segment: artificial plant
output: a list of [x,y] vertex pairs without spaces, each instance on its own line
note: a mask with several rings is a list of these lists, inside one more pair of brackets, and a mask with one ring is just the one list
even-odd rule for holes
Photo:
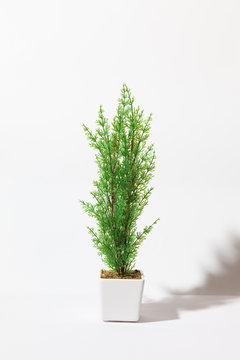
[[80,201],[87,214],[96,219],[97,231],[92,227],[87,227],[92,238],[94,245],[105,264],[113,271],[121,275],[131,272],[134,267],[139,246],[159,219],[155,220],[150,226],[146,226],[142,231],[137,231],[137,221],[147,203],[154,187],[149,187],[149,183],[153,176],[156,158],[153,144],[147,145],[152,117],[151,113],[146,120],[142,111],[139,107],[134,107],[134,99],[128,87],[124,84],[121,90],[121,95],[118,101],[117,113],[110,126],[108,119],[104,115],[102,106],[100,106],[96,132],[91,132],[87,126],[82,124],[90,145],[96,152],[96,160],[99,176],[98,180],[93,182],[95,189],[91,193],[94,203]]

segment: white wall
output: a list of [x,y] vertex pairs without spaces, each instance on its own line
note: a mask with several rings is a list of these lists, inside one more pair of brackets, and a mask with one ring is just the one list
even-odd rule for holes
[[93,128],[100,102],[110,117],[114,114],[121,86],[124,81],[131,88],[137,103],[145,109],[146,113],[153,112],[152,142],[155,142],[158,157],[156,175],[154,180],[155,192],[140,222],[140,226],[160,215],[161,221],[140,249],[137,266],[143,269],[147,277],[146,292],[150,295],[157,294],[162,289],[189,290],[207,283],[207,273],[217,274],[229,266],[225,262],[230,262],[232,271],[239,257],[234,244],[240,233],[239,209],[240,199],[240,125],[239,120],[240,64],[240,3],[236,0],[166,1],[71,1],[44,0],[40,1],[1,1],[0,8],[0,153],[1,182],[0,193],[0,292],[80,292],[82,284],[87,284],[87,291],[95,291],[96,275],[101,265],[85,228],[90,222],[78,203],[78,199],[88,199],[96,171],[93,154],[89,148],[81,127],[82,121]]

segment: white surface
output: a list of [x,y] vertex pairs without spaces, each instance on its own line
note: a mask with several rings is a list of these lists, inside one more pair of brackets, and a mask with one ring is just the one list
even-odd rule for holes
[[189,360],[215,359],[220,360],[239,360],[240,354],[239,340],[240,322],[240,301],[238,297],[208,296],[177,296],[163,299],[158,303],[146,305],[142,310],[143,316],[139,323],[104,323],[99,318],[99,311],[96,296],[73,295],[69,296],[63,295],[32,295],[11,297],[0,296],[0,337],[1,341],[0,356],[2,360],[50,360],[55,359],[62,360],[97,359],[137,359],[141,360],[152,359],[176,360],[180,357]]
[[144,285],[144,278],[140,279],[102,279],[101,277],[100,282],[101,313],[103,321],[138,321],[140,316],[140,305],[141,303]]

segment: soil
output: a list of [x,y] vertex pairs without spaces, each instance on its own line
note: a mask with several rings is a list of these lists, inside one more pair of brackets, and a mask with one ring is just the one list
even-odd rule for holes
[[123,275],[119,275],[116,273],[112,271],[106,270],[101,270],[100,278],[111,279],[141,279],[142,277],[141,272],[138,270],[133,270],[133,271]]

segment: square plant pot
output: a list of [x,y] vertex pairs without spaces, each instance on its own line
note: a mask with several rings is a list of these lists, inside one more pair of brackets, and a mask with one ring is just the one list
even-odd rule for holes
[[135,322],[139,320],[140,314],[140,308],[142,297],[144,285],[144,278],[141,272],[142,278],[140,279],[114,279],[100,278],[100,287],[101,305],[102,321],[129,321]]

